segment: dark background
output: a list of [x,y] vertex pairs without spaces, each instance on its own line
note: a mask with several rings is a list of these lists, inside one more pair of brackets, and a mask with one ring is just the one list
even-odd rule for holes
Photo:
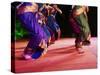
[[[56,19],[61,29],[62,34],[61,35],[62,38],[67,37],[74,37],[74,34],[70,26],[69,21],[69,16],[71,9],[71,5],[58,5],[58,7],[62,10],[63,14],[62,15],[58,13],[57,12]],[[11,3],[11,32],[12,40],[14,36],[16,39],[27,38],[29,37],[27,36],[29,36],[27,31],[21,26],[21,24],[16,15],[16,6],[20,4],[20,2],[15,2]],[[97,37],[97,7],[95,7],[89,6],[89,10],[88,14],[89,24],[91,32],[92,37]]]

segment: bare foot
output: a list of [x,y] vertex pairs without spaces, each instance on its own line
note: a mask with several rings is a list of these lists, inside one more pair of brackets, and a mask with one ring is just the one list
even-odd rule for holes
[[47,49],[45,49],[42,54],[42,56],[45,56],[47,52]]
[[25,60],[28,60],[32,59],[31,55],[26,54],[24,55],[23,56]]
[[85,51],[81,48],[76,48],[76,49],[79,54],[83,54],[84,52]]

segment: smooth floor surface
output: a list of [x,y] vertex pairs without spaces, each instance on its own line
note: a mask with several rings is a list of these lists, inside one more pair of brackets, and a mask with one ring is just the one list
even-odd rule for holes
[[83,46],[83,48],[82,49],[86,52],[82,54],[78,54],[78,53],[75,48],[74,44],[74,40],[76,39],[72,38],[61,38],[61,39],[56,41],[55,44],[53,44],[49,46],[47,54],[45,56],[38,58],[40,59],[34,60],[27,60],[21,59],[23,51],[26,46],[28,42],[27,40],[17,41],[15,44],[15,51],[16,49],[15,54],[15,72],[19,73],[28,72],[39,72],[54,71],[69,70],[85,69],[88,69],[97,68],[97,39],[98,38],[95,37],[91,38],[91,45],[87,46]]

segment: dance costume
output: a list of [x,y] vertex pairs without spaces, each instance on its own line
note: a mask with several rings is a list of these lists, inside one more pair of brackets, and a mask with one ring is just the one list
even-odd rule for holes
[[[31,37],[29,42],[25,50],[24,49],[24,54],[28,54],[32,56],[32,58],[36,59],[39,58],[44,50],[44,49],[39,46],[41,42],[42,43],[45,43],[46,45],[47,41],[47,37],[43,29],[38,22],[38,19],[37,12],[24,12],[20,14],[18,14],[18,16],[23,26],[29,33]],[[24,6],[31,6],[32,4],[28,2],[25,2],[21,5]],[[31,50],[28,50],[29,49]]]
[[[90,32],[88,21],[84,13],[82,13],[78,15],[77,16],[73,15],[74,11],[78,10],[78,9],[82,8],[82,6],[74,6],[73,10],[72,10],[72,14],[71,14],[72,15],[71,17],[73,18],[74,23],[72,24],[73,25],[72,28],[74,28],[74,32],[76,33],[76,41],[75,42],[76,43],[76,46],[79,46],[80,42],[83,42],[83,41],[87,40],[88,37],[91,32]],[[78,23],[76,25],[73,24]],[[78,33],[76,33],[77,31],[78,30]],[[76,27],[76,26],[78,26]],[[75,29],[75,28],[77,28]],[[78,29],[76,30],[76,29]]]
[[54,11],[56,12],[50,13],[50,15],[48,15],[47,20],[47,24],[49,28],[53,31],[53,33],[57,39],[57,34],[58,36],[57,32],[58,34],[58,30],[60,30],[60,28],[57,22],[55,16],[56,18],[56,13],[58,12]]

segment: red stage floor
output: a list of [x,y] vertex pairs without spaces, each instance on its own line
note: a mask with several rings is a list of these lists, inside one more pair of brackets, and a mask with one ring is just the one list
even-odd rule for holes
[[49,46],[47,54],[43,57],[38,58],[40,59],[34,60],[26,60],[20,59],[24,49],[27,44],[27,40],[19,41],[16,42],[16,44],[15,51],[16,49],[15,58],[16,56],[15,61],[15,70],[17,71],[14,71],[18,73],[25,72],[39,72],[52,71],[67,70],[72,70],[83,69],[87,69],[96,68],[97,66],[97,38],[92,38],[91,41],[91,45],[89,46],[84,46],[83,49],[85,52],[84,54],[78,54],[76,50],[75,51],[74,42],[75,39],[73,38],[63,38],[65,39],[61,39],[55,42],[55,44],[53,44],[50,46]]

